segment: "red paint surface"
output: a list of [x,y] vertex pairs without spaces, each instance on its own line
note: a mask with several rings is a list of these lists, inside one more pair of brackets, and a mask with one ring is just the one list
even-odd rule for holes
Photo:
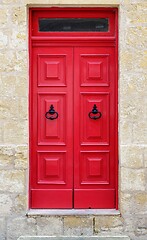
[[[117,17],[117,9],[106,9],[92,8],[88,9],[80,8],[51,8],[49,9],[30,9],[30,208],[116,208],[118,159],[117,126]],[[108,17],[110,20],[110,31],[106,33],[46,33],[38,32],[38,17],[90,17]],[[49,109],[52,103],[59,115],[57,119],[53,120],[49,120],[45,118],[45,114]],[[100,119],[94,120],[89,118],[88,114],[92,109],[95,103],[102,114]]]

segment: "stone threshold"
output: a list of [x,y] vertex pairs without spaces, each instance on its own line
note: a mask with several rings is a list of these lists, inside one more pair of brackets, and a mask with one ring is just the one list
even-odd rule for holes
[[17,239],[19,240],[71,240],[69,239],[74,240],[129,240],[131,239],[127,236],[64,236],[60,237],[50,236],[22,236]]
[[116,215],[120,215],[120,211],[119,210],[111,209],[63,209],[65,210],[61,209],[31,209],[26,212],[26,216],[58,216],[71,216],[75,215],[77,216],[86,215],[84,216],[91,215],[95,216],[102,215],[112,215],[112,216]]

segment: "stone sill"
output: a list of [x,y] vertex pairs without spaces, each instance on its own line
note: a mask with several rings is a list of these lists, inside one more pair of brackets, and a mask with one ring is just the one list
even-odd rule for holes
[[19,240],[43,240],[41,239],[48,240],[71,240],[69,239],[76,240],[129,240],[131,239],[127,236],[64,236],[60,237],[59,235],[59,237],[53,236],[33,236],[35,237],[31,236],[22,236],[17,239]]
[[116,215],[120,215],[120,211],[115,209],[63,209],[65,210],[61,209],[31,209],[27,211],[26,216],[58,216],[73,216],[73,215],[77,216],[86,215],[84,216],[91,215],[95,216],[102,215],[110,215],[108,216],[112,215],[112,216]]

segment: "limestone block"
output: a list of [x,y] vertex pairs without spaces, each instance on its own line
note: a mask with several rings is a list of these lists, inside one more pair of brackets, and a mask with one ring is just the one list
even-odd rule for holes
[[18,98],[12,97],[14,98],[10,97],[1,97],[0,99],[1,103],[0,101],[1,111],[1,118],[9,120],[7,119],[10,119],[18,118]]
[[132,131],[133,133],[132,127],[133,129],[132,122],[129,122],[124,119],[120,119],[122,120],[119,122],[119,134],[120,144],[131,144],[133,139],[133,135]]
[[62,235],[63,233],[63,219],[60,217],[37,217],[36,222],[37,220],[37,235],[42,235],[42,236],[46,235],[47,236],[52,235],[50,236],[55,235]]
[[21,50],[16,51],[12,50],[4,50],[6,51],[1,51],[0,54],[1,70],[1,72],[14,72],[16,71],[18,73],[23,72],[27,72],[27,51]]
[[99,217],[95,217],[94,231],[97,235],[97,233],[105,232],[109,231],[107,232],[121,232],[122,230],[123,223],[123,219],[119,216],[97,216]]
[[133,91],[132,93],[131,92],[128,88],[127,90],[124,94],[122,91],[121,96],[123,95],[126,96],[121,98],[122,100],[120,103],[120,115],[121,119],[125,119],[124,118],[129,122],[129,121],[134,122],[138,122],[141,120],[146,122],[146,118],[147,106],[146,108],[147,101],[145,97],[146,96],[142,96],[144,91],[142,93],[138,93]]
[[14,202],[13,211],[16,213],[20,213],[26,211],[27,207],[27,201],[28,203],[27,199],[28,200],[26,195],[19,194],[15,197]]
[[24,29],[20,26],[16,26],[13,30],[9,39],[10,43],[10,48],[12,49],[16,49],[17,46],[17,49],[25,50],[27,47],[27,37],[25,29]]
[[15,240],[19,237],[23,235],[26,236],[32,236],[36,235],[36,220],[31,218],[28,219],[24,217],[18,217],[14,218],[9,218],[7,226],[7,240]]
[[16,169],[27,169],[28,165],[28,153],[27,146],[18,146],[14,149],[16,150],[14,158],[14,164]]
[[135,214],[145,214],[143,213],[147,212],[147,196],[145,192],[133,193],[127,193],[121,192],[120,197],[120,206],[121,212],[122,214],[131,215],[132,213]]
[[[121,81],[120,86],[120,96],[122,101],[124,100],[128,101],[129,99],[128,100],[130,93],[133,97],[133,94],[136,94],[135,98],[139,99],[139,101],[141,97],[141,100],[144,96],[144,94],[143,93],[147,86],[146,75],[146,74],[142,72],[142,70],[141,68],[141,73],[140,71],[139,73],[140,69],[139,67],[135,73],[136,74],[129,72],[131,73],[125,73],[121,74],[122,83]],[[134,105],[136,103],[135,101]]]
[[120,187],[122,191],[135,191],[139,190],[140,191],[144,191],[145,189],[145,171],[142,169],[130,169],[122,167],[121,170],[121,185]]
[[121,64],[120,67],[120,72],[124,74],[124,70],[127,71],[131,71],[133,70],[133,66],[134,60],[133,62],[134,57],[133,59],[134,55],[134,52],[122,49],[121,48],[120,55],[120,59],[119,59]]
[[1,30],[0,35],[0,49],[2,49],[6,47],[7,47],[8,43],[8,35],[7,31],[3,31],[3,33]]
[[140,168],[144,167],[143,156],[143,147],[135,146],[121,146],[120,149],[120,153],[121,159],[120,157],[121,166],[131,168]]
[[24,119],[26,119],[27,121],[28,117],[28,98],[26,97],[23,97],[19,98],[18,108],[19,118]]
[[12,10],[12,22],[19,25],[26,23],[27,23],[26,14],[26,8],[24,6],[21,6],[17,7],[13,7]]
[[65,217],[64,220],[64,235],[79,235],[77,236],[84,235],[92,235],[93,231],[93,218],[91,217],[84,217],[68,216],[70,217]]
[[128,27],[126,33],[126,44],[127,44],[131,46],[136,49],[143,48],[145,48],[146,44],[146,37],[147,31],[146,27],[140,26],[135,27],[137,26],[133,27]]
[[146,2],[140,1],[140,4],[139,1],[135,1],[137,2],[133,4],[127,4],[124,6],[125,10],[125,14],[126,20],[127,21],[129,25],[140,25],[138,24],[142,25],[145,24],[147,20],[146,9]]
[[147,147],[144,147],[144,154],[143,152],[144,160],[144,167],[146,167],[147,169]]
[[24,192],[25,188],[25,172],[21,170],[1,170],[0,173],[0,191],[4,191],[5,190],[7,192],[16,193],[20,193]]
[[15,91],[15,95],[22,98],[23,97],[27,98],[27,99],[25,99],[27,105],[28,101],[28,78],[27,73],[26,76],[23,74],[22,75],[16,76],[16,80]]
[[6,238],[6,221],[4,217],[0,217],[0,240],[5,240]]
[[[140,121],[133,124],[133,143],[143,144],[146,143],[147,135],[147,120],[145,121],[141,119]],[[145,108],[145,113],[143,114],[146,114],[147,113],[146,110],[146,106],[144,106]]]
[[135,232],[133,233],[137,236],[147,236],[147,215],[143,214],[144,215],[138,215],[126,218],[125,219],[125,231],[128,232]]
[[20,119],[21,120],[15,120],[11,119],[11,122],[8,121],[4,122],[4,143],[17,144],[27,144],[28,142],[28,122],[29,121]]
[[20,0],[2,0],[2,3],[7,4],[15,4],[20,2]]
[[9,9],[8,8],[1,5],[0,12],[0,17],[1,15],[0,20],[0,28],[2,28],[6,27],[6,26],[8,22],[8,17],[10,13],[9,14]]
[[146,70],[147,68],[147,51],[145,51],[147,50],[143,51],[143,53],[141,57],[138,59],[140,59],[139,64],[139,68]]
[[1,90],[1,96],[7,97],[11,98],[9,97],[13,97],[16,96],[16,92],[15,89],[17,85],[16,78],[16,76],[12,75],[7,75],[3,74],[1,77],[2,85],[3,86]]
[[11,213],[12,206],[13,202],[12,204],[12,199],[10,195],[6,194],[0,194],[0,202],[1,216],[3,216],[7,215]]
[[12,168],[13,164],[14,154],[14,150],[12,146],[6,146],[2,145],[4,146],[0,146],[0,169],[5,169]]

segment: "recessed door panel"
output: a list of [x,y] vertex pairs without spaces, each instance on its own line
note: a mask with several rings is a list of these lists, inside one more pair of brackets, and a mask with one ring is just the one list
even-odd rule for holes
[[66,63],[66,55],[62,54],[38,54],[38,86],[66,86],[66,71],[65,71],[67,66]]
[[[66,93],[39,93],[38,96],[38,144],[41,145],[65,145],[66,143],[66,133],[67,135],[66,128],[66,118],[67,120],[66,111],[66,104],[67,106],[66,97]],[[58,118],[56,118],[56,113],[54,117],[54,115],[49,114],[50,109],[52,104],[54,108],[58,115]],[[45,114],[48,113],[47,118],[46,118]],[[55,118],[57,119],[52,119]]]
[[91,187],[91,184],[97,185],[102,184],[109,184],[109,170],[110,172],[109,165],[109,152],[98,152],[95,151],[91,152],[81,152],[80,155],[80,184],[83,185],[90,185]]
[[[84,92],[82,93],[81,94],[81,119],[80,124],[81,134],[81,145],[109,145],[109,93],[105,93],[101,92],[97,93],[96,92],[90,93],[91,92],[86,93]],[[98,112],[97,114],[93,114],[92,111],[95,104]],[[99,118],[97,120],[97,117],[101,117]]]
[[109,73],[109,54],[81,54],[80,57],[79,62],[80,60],[80,70],[81,86],[108,86],[109,84],[109,77],[108,79]]
[[38,157],[37,172],[38,176],[37,178],[38,184],[48,184],[50,185],[67,184],[66,180],[66,171],[67,167],[66,152],[38,152]]

